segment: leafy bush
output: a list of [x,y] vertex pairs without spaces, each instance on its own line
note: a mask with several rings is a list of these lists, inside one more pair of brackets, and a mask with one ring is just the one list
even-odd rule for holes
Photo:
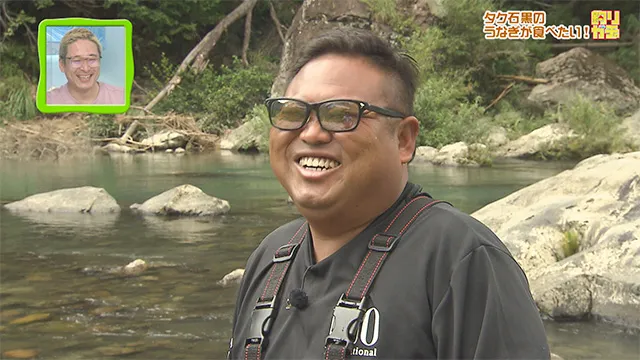
[[620,126],[622,120],[613,109],[605,104],[592,101],[579,94],[575,94],[567,104],[559,107],[554,116],[558,122],[567,124],[574,132],[575,136],[567,138],[542,152],[541,156],[547,159],[565,159],[580,160],[598,154],[608,154],[616,152],[626,152],[635,150],[631,144],[624,139],[624,131]]
[[[196,75],[188,71],[184,75],[181,83],[170,95],[157,105],[156,111],[173,111],[177,113],[194,114],[200,119],[199,123],[203,131],[213,133],[219,133],[228,128],[237,126],[254,105],[263,101],[268,95],[274,74],[273,69],[267,69],[263,66],[244,66],[236,56],[231,66],[221,66],[219,70],[208,65],[202,73]],[[154,64],[150,70],[158,87],[162,86],[173,74],[176,67],[163,58],[159,64]]]
[[16,75],[5,78],[0,77],[0,108],[5,109],[0,116],[12,119],[25,120],[35,117],[38,112],[36,106],[33,94],[33,85],[21,75]]
[[87,118],[87,123],[89,131],[89,136],[96,138],[105,138],[118,137],[122,134],[119,133],[119,125],[115,121],[114,115],[108,114],[90,114]]
[[415,116],[420,120],[421,129],[418,139],[418,144],[439,147],[458,141],[464,141],[468,143],[477,142],[486,131],[486,125],[478,121],[483,115],[483,109],[477,101],[470,101],[466,99],[469,92],[468,88],[462,83],[463,78],[455,74],[434,74],[423,83],[417,90],[414,105]]

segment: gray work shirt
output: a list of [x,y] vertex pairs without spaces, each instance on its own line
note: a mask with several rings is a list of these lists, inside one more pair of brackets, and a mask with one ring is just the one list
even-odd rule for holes
[[[400,239],[379,272],[370,291],[363,322],[350,357],[356,359],[548,359],[550,355],[543,324],[531,295],[525,275],[505,246],[491,230],[473,218],[446,204],[438,204],[421,214]],[[355,238],[329,257],[317,263],[314,260],[311,236],[308,232],[291,266],[287,277],[280,290],[279,311],[271,330],[268,347],[263,353],[263,359],[322,359],[333,310],[341,295],[346,291],[368,249],[367,244],[375,234],[384,230],[384,225],[397,207],[402,206],[422,190],[419,186],[408,183],[398,201]],[[231,359],[244,359],[244,344],[249,331],[252,312],[267,279],[274,253],[280,246],[286,244],[305,220],[299,219],[282,226],[267,236],[249,258],[238,294],[230,353]],[[303,289],[309,300],[309,306],[302,310],[286,305],[290,292],[295,288]]]

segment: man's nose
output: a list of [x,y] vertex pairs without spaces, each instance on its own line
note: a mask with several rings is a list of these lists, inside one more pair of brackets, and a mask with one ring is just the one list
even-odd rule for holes
[[307,143],[313,144],[316,143],[326,143],[331,141],[331,133],[327,131],[322,128],[318,119],[316,112],[312,111],[310,117],[305,125],[302,129],[300,135],[300,139]]
[[90,67],[88,63],[88,60],[84,59],[86,60],[82,60],[81,66],[82,70],[87,71],[91,68]]

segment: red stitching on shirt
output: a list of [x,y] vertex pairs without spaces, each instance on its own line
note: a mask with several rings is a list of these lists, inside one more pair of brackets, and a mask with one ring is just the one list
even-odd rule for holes
[[[293,240],[300,231],[304,226],[304,225],[308,223],[305,221],[299,228],[296,232],[291,238],[287,244],[291,244]],[[305,234],[303,235],[306,235],[306,231],[305,229]],[[304,239],[304,236],[303,237]]]
[[266,294],[269,287],[269,285],[274,274],[276,270],[277,266],[273,265],[268,279],[266,284],[265,285],[265,289],[264,287],[263,293],[260,299],[263,301],[265,300]]
[[413,199],[402,208],[400,212],[398,212],[394,218],[385,230],[385,232],[388,231],[395,222],[397,219],[404,211],[409,205],[418,199],[423,197],[425,196],[420,196]]
[[434,200],[434,201],[431,202],[427,204],[420,209],[418,211],[405,225],[399,233],[400,234],[402,234],[413,221],[420,215],[422,211],[429,207],[433,204],[439,202]]
[[365,286],[359,298],[363,298],[366,292],[377,272],[377,271],[381,265],[381,264],[388,254],[388,252],[385,252],[379,259],[374,269],[371,273],[370,277]]
[[357,272],[348,289],[346,293],[344,294],[348,297],[350,293],[352,288],[355,283],[365,264],[367,260],[370,256],[372,252],[372,250],[369,250],[365,258],[362,262],[360,267]]

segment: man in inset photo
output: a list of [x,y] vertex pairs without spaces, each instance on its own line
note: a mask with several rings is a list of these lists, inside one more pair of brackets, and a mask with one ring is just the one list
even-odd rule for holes
[[47,92],[47,105],[70,104],[108,104],[121,105],[125,103],[124,89],[98,80],[100,75],[102,54],[102,46],[99,40],[90,30],[83,28],[74,28],[66,33],[61,39],[59,49],[59,70],[65,74],[68,83]]

